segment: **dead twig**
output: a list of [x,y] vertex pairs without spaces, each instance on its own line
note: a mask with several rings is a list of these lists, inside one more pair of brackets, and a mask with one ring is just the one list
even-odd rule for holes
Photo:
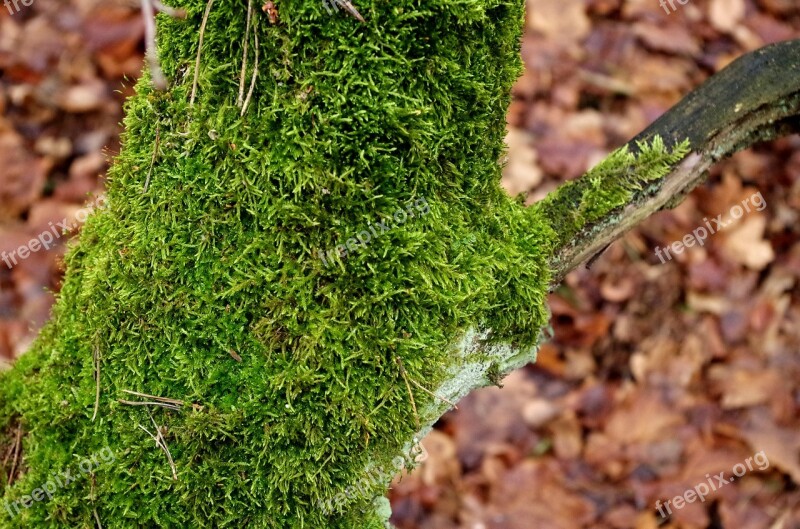
[[118,399],[118,402],[125,405],[134,406],[155,406],[173,410],[176,411],[180,411],[181,407],[166,403],[161,402],[149,401],[129,401],[121,399]]
[[364,24],[366,21],[353,4],[348,0],[329,0],[344,8],[349,14]]
[[406,384],[411,400],[412,406],[416,417],[417,427],[419,427],[419,419],[410,384],[412,384],[424,392],[437,399],[448,404],[457,410],[458,408],[456,404],[434,393],[410,377],[408,375],[401,358],[397,356],[395,358]]
[[410,400],[414,414],[415,418],[415,423],[418,430],[421,426],[420,421],[412,390],[409,382],[409,378],[400,358],[399,357],[395,357],[397,363],[400,369],[401,374],[403,377],[409,394]]
[[458,406],[454,403],[449,400],[434,393],[417,382],[413,379],[409,378],[409,381],[421,390],[426,393],[430,395],[436,399],[440,400],[448,404],[454,408],[454,409],[458,410]]
[[244,42],[244,46],[242,64],[240,76],[239,91],[237,103],[240,108],[243,104],[245,85],[247,60],[250,31],[253,7],[252,6],[252,0],[248,0],[248,6],[246,26],[246,33]]
[[177,405],[181,406],[185,403],[180,400],[150,395],[129,390],[122,390],[123,392],[134,396],[151,399],[158,401]]
[[123,392],[135,396],[152,400],[142,401],[133,401],[121,399],[118,399],[118,402],[125,405],[134,406],[155,406],[173,410],[176,411],[181,411],[184,405],[183,401],[179,400],[155,396],[123,389]]
[[17,431],[13,450],[14,456],[12,463],[12,467],[8,477],[8,481],[7,486],[11,486],[14,480],[16,473],[20,455],[21,449],[22,432],[22,428],[21,424],[17,427]]
[[149,187],[154,166],[157,157],[160,144],[160,125],[157,121],[156,126],[156,134],[155,143],[152,156],[151,161],[146,180],[143,191],[143,193],[146,193]]
[[146,57],[150,69],[153,85],[159,90],[165,90],[167,87],[167,82],[159,63],[157,54],[156,37],[155,14],[153,4],[153,0],[141,0],[141,6],[145,29]]
[[258,31],[254,29],[254,44],[255,52],[253,72],[249,89],[246,99],[242,107],[241,116],[244,116],[254,91],[258,72],[259,50]]
[[195,66],[194,76],[190,100],[190,106],[193,106],[195,100],[199,76],[199,72],[201,61],[201,55],[205,32],[209,16],[214,0],[208,0],[201,25],[198,48]]
[[92,422],[95,421],[98,413],[100,401],[101,387],[101,375],[100,354],[99,349],[96,345],[94,348],[94,355],[93,353],[95,368],[96,396],[93,416],[92,418]]
[[152,438],[156,444],[165,454],[170,465],[174,481],[178,481],[177,468],[162,433],[161,427],[157,425],[151,414],[150,416],[151,421],[156,431],[156,435],[153,434],[143,426],[136,425],[141,429],[147,433]]

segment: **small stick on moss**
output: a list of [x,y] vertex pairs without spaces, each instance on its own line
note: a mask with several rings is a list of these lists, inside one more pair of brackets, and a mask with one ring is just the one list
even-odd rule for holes
[[179,411],[182,409],[180,407],[166,403],[161,402],[149,401],[129,401],[121,399],[118,399],[118,403],[131,406],[155,406],[173,410],[175,411]]
[[254,29],[254,44],[255,52],[253,73],[248,93],[245,101],[242,107],[241,116],[244,116],[253,94],[256,82],[258,71],[259,50],[258,31]]
[[458,406],[454,403],[449,400],[434,393],[417,382],[413,379],[409,378],[410,382],[420,389],[433,397],[446,403],[453,407],[454,409],[458,410]]
[[90,500],[93,506],[93,511],[93,515],[97,524],[98,529],[102,529],[102,524],[96,509],[94,506],[96,503],[96,475],[93,473],[90,474],[91,481]]
[[194,76],[190,100],[190,106],[194,105],[199,77],[199,72],[201,61],[201,54],[207,23],[214,0],[208,0],[201,25],[198,47],[196,59]]
[[414,413],[415,423],[418,430],[421,426],[419,417],[412,390],[409,382],[409,378],[406,371],[400,358],[396,356],[395,358],[405,382],[409,395],[413,411]]
[[156,39],[155,14],[152,0],[141,0],[142,13],[144,22],[145,32],[146,51],[145,55],[151,72],[151,78],[154,86],[159,90],[165,90],[167,87],[167,81],[160,67],[157,54]]
[[363,23],[367,22],[355,7],[349,0],[332,0],[341,6],[352,16]]
[[131,395],[155,400],[163,402],[177,405],[181,406],[185,403],[180,400],[150,395],[129,390],[122,390],[123,392]]
[[155,143],[152,156],[151,161],[143,191],[145,194],[148,190],[155,162],[157,157],[158,151],[160,144],[160,123],[156,122],[156,134]]
[[152,434],[151,432],[141,425],[136,425],[141,429],[147,433],[155,442],[158,447],[164,452],[167,457],[172,473],[174,482],[178,480],[176,465],[167,446],[160,427],[156,423],[151,414],[150,417],[156,431],[157,435]]
[[248,0],[248,5],[246,27],[246,33],[244,43],[242,66],[240,75],[239,92],[237,100],[237,104],[241,108],[243,104],[244,96],[246,73],[247,58],[248,52],[249,36],[251,24],[253,7],[252,6],[252,0]]
[[11,486],[14,480],[14,479],[19,461],[20,452],[21,450],[22,428],[21,423],[18,427],[17,431],[13,450],[14,456],[10,473],[9,473],[7,486]]
[[409,381],[421,390],[425,392],[433,397],[446,403],[453,407],[454,409],[458,410],[458,406],[454,403],[449,400],[434,393],[413,379],[408,377],[401,359],[399,357],[395,357],[400,367],[401,371],[407,379]]
[[100,355],[99,348],[95,346],[93,355],[94,359],[95,369],[96,391],[96,396],[93,416],[92,418],[92,422],[95,421],[98,413],[100,401],[101,387],[101,376]]
[[3,469],[7,468],[9,460],[13,454],[15,449],[15,444],[14,446],[13,444],[8,447],[6,451],[5,456],[0,467],[1,468]]
[[157,406],[177,411],[180,411],[184,404],[183,401],[150,395],[127,390],[123,390],[123,392],[132,395],[143,398],[152,399],[152,401],[130,401],[121,399],[117,399],[121,404],[133,406]]

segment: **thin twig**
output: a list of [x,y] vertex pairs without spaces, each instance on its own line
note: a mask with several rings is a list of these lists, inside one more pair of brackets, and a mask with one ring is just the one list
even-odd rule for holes
[[352,16],[364,24],[366,21],[353,4],[348,0],[333,0],[340,5]]
[[121,399],[118,399],[118,402],[125,405],[134,406],[155,406],[173,410],[175,411],[179,411],[182,409],[180,407],[175,405],[161,402],[149,401],[129,401]]
[[175,463],[162,432],[161,428],[157,426],[154,420],[151,415],[151,419],[158,434],[158,438],[163,449],[168,459],[172,472],[174,481],[178,481],[177,470]]
[[191,95],[190,98],[190,106],[193,106],[195,101],[198,82],[201,59],[201,55],[205,32],[207,23],[212,5],[213,5],[214,0],[208,0],[201,25],[197,55],[196,59],[194,77]]
[[151,414],[150,418],[154,426],[157,435],[152,434],[151,432],[141,425],[136,425],[141,429],[147,433],[154,440],[156,444],[166,455],[173,475],[173,480],[177,481],[178,479],[176,466],[162,433],[160,428],[156,423]]
[[98,514],[96,508],[94,508],[93,511],[94,516],[98,526],[98,529],[103,529],[103,527],[102,525]]
[[129,390],[122,390],[124,393],[135,396],[151,399],[162,402],[169,403],[181,406],[185,403],[180,400],[150,395]]
[[240,77],[239,94],[237,100],[237,104],[241,107],[243,103],[245,84],[249,37],[252,15],[252,0],[248,0],[248,7],[245,38],[242,65]]
[[244,116],[253,94],[256,82],[258,71],[259,49],[258,35],[258,31],[254,29],[254,44],[255,52],[253,74],[251,79],[251,83],[249,89],[248,94],[242,108],[241,116]]
[[403,376],[409,395],[411,403],[415,418],[416,427],[419,429],[421,425],[420,424],[420,420],[414,398],[412,389],[409,383],[409,378],[404,367],[400,358],[396,356],[396,361],[400,369],[401,375]]
[[433,397],[446,403],[453,407],[454,409],[458,410],[458,406],[454,403],[449,400],[434,393],[417,382],[413,379],[409,378],[410,382],[423,391],[427,393]]
[[145,54],[151,72],[151,76],[153,84],[158,90],[163,90],[167,88],[167,81],[160,67],[158,60],[156,41],[156,37],[155,14],[153,4],[153,0],[141,0],[142,13],[144,22],[145,30],[146,53]]
[[99,350],[96,345],[94,348],[95,378],[96,380],[96,395],[94,411],[92,419],[92,423],[95,421],[98,413],[100,401],[101,387],[101,375],[100,354]]
[[144,188],[142,193],[146,193],[149,187],[154,166],[157,157],[160,144],[160,123],[156,122],[156,134],[155,143],[154,147],[150,166],[148,172]]
[[15,441],[14,450],[14,459],[13,459],[11,471],[8,477],[8,483],[9,488],[13,482],[16,472],[20,454],[21,447],[22,429],[21,423],[18,427]]
[[4,458],[2,464],[0,467],[1,468],[5,469],[6,468],[9,461],[15,450],[15,445],[10,445],[7,450]]

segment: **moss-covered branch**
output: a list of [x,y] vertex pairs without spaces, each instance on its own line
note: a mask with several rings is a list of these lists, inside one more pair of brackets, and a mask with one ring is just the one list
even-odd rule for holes
[[[613,208],[586,223],[568,237],[562,238],[550,261],[554,272],[551,286],[556,286],[567,272],[591,257],[651,214],[665,207],[674,207],[690,191],[703,180],[709,167],[719,160],[755,143],[800,131],[800,39],[772,45],[742,56],[690,94],[624,147],[635,153],[654,139],[662,139],[669,149],[677,148],[681,155],[671,160],[662,177],[636,191],[623,207]],[[571,218],[580,201],[569,192],[570,185],[586,186],[585,177],[576,184],[569,184],[546,199],[548,210],[558,209],[564,213],[555,214],[557,224]]]

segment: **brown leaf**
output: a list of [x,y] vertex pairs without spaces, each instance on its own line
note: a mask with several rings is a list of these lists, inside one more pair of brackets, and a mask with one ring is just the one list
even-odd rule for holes
[[745,4],[744,0],[711,0],[708,14],[711,25],[716,29],[723,32],[731,32],[743,20],[745,13]]

